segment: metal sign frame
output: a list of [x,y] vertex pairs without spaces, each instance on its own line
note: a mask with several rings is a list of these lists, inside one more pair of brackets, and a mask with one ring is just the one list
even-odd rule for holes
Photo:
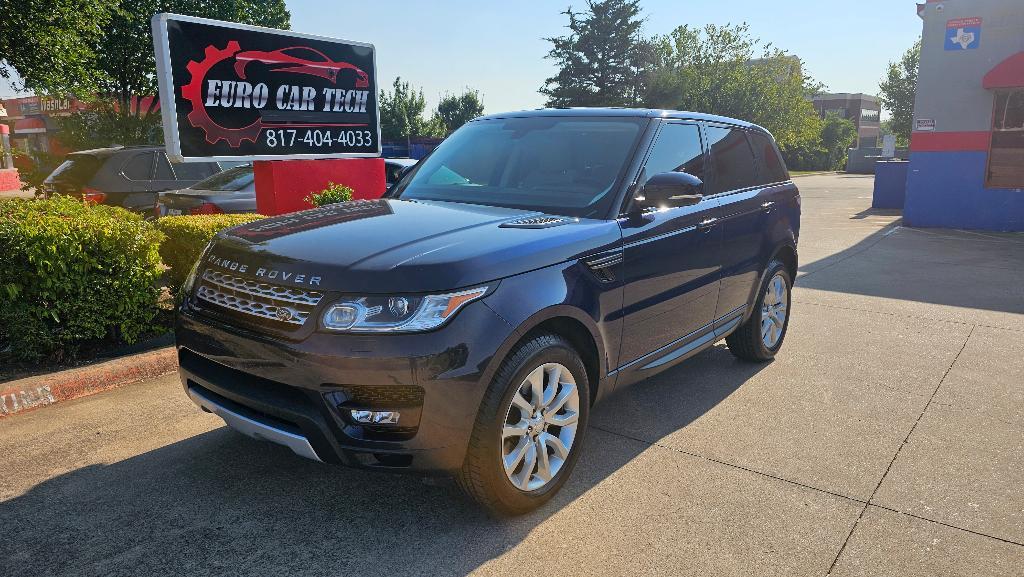
[[270,28],[169,13],[157,13],[151,19],[163,130],[167,155],[172,161],[181,162],[236,161],[257,160],[303,160],[333,158],[353,158],[380,157],[382,150],[379,101],[375,107],[376,121],[376,152],[344,153],[327,154],[323,153],[268,155],[229,155],[186,157],[182,155],[179,137],[178,115],[172,71],[167,23],[172,20],[209,25],[218,27],[258,32],[282,36],[367,47],[372,48],[373,72],[373,89],[378,92],[376,50],[374,44]]

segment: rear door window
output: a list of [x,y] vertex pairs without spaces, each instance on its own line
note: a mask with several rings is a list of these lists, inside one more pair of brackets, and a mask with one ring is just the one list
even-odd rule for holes
[[710,193],[714,194],[756,186],[756,167],[753,153],[744,130],[736,128],[729,128],[714,126],[709,126],[706,131],[712,160],[713,170]]
[[758,184],[767,184],[787,181],[790,177],[784,163],[772,142],[766,135],[755,132],[749,132],[748,135],[758,161]]
[[165,154],[161,153],[156,153],[156,167],[155,180],[174,180],[174,173],[171,168],[171,166]]
[[197,183],[189,188],[197,190],[225,192],[233,192],[245,190],[254,190],[254,178],[253,167],[246,165],[223,171]]
[[124,164],[121,172],[127,178],[134,181],[146,181],[151,180],[153,172],[152,173],[154,155],[150,152],[143,152],[135,155]]
[[657,174],[668,172],[685,172],[703,180],[705,176],[705,156],[703,150],[698,126],[693,124],[677,123],[669,123],[664,126],[658,136],[645,165],[644,178],[649,179]]

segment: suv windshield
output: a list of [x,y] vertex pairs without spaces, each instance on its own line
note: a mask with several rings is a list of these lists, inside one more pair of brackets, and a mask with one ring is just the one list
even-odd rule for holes
[[450,136],[428,157],[420,162],[411,178],[405,180],[393,196],[405,199],[437,200],[535,210],[553,214],[583,217],[599,217],[605,214],[615,195],[613,191],[638,140],[645,118],[585,117],[529,117],[477,121],[469,123]]
[[196,190],[209,191],[234,192],[252,188],[254,177],[253,169],[251,165],[243,165],[215,174],[191,186],[190,189]]

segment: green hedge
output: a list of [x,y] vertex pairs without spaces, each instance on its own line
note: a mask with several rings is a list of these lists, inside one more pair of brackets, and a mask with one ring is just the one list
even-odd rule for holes
[[160,254],[165,265],[169,267],[166,278],[172,291],[176,294],[196,261],[200,258],[202,250],[217,232],[226,228],[250,222],[265,217],[255,214],[221,214],[217,215],[197,215],[164,217],[157,220],[157,227],[167,238],[160,247]]
[[0,352],[15,360],[31,361],[46,358],[58,360],[74,357],[81,346],[106,339],[131,342],[152,328],[160,292],[158,281],[162,270],[158,247],[164,236],[139,216],[115,207],[91,205],[66,197],[57,197],[51,200],[0,200]]

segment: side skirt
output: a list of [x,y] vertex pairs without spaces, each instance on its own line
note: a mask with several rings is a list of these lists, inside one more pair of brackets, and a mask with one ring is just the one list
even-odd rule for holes
[[615,385],[616,389],[648,378],[680,363],[706,349],[727,336],[741,325],[747,306],[741,306],[713,322],[617,369],[607,376],[616,378]]

